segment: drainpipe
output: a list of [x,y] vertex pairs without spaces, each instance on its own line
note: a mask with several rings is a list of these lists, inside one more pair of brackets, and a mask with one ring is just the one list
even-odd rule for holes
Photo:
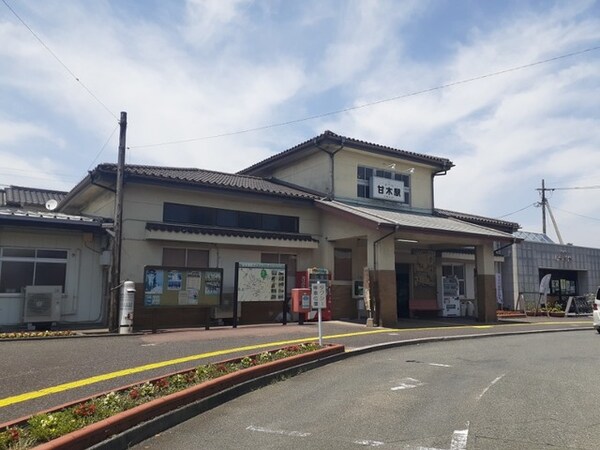
[[373,260],[374,272],[376,281],[376,285],[375,308],[375,315],[374,320],[377,326],[380,326],[380,304],[379,287],[379,283],[377,269],[377,246],[379,242],[394,234],[398,231],[399,227],[397,224],[394,229],[394,230],[378,239],[373,242]]
[[447,169],[442,171],[434,172],[431,179],[431,184],[432,190],[431,188],[432,211],[435,210],[434,188],[434,177],[439,176],[443,176],[447,175]]
[[340,147],[334,151],[330,152],[324,148],[319,146],[317,139],[314,140],[314,144],[316,148],[328,154],[330,158],[330,182],[331,190],[327,197],[328,200],[331,200],[335,198],[334,171],[334,158],[335,154],[344,148],[345,138],[342,137],[340,141]]

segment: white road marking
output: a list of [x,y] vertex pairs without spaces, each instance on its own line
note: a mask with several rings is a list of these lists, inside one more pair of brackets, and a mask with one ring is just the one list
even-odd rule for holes
[[357,440],[352,442],[355,444],[372,447],[377,447],[385,445],[384,442],[379,441],[367,440]]
[[505,374],[502,374],[492,381],[477,397],[477,400],[480,400],[492,386],[505,376]]
[[155,346],[158,344],[154,343],[149,343],[151,344],[141,344],[142,347],[151,346]]
[[399,336],[399,333],[388,333],[389,336]]
[[272,430],[267,428],[250,425],[246,429],[250,431],[262,432],[264,433],[275,434],[294,437],[306,437],[311,435],[311,433],[305,432],[296,431],[278,430]]
[[390,389],[393,391],[407,389],[413,388],[424,385],[424,383],[420,381],[413,378],[408,377],[401,380],[400,379],[399,385],[392,388]]
[[426,363],[422,361],[414,360],[408,360],[405,362],[410,362],[420,364],[426,364],[431,366],[442,367],[451,367],[453,366],[445,364],[439,363]]
[[467,428],[463,430],[458,430],[454,431],[450,446],[450,450],[466,450],[468,435],[468,428],[469,424],[467,421]]
[[[466,450],[468,434],[469,421],[466,425],[467,428],[463,430],[455,430],[452,437],[449,450]],[[440,448],[417,446],[419,447],[405,447],[405,450],[445,450]]]

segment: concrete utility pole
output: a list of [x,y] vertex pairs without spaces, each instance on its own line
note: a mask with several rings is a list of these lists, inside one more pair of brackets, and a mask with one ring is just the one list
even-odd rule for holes
[[119,293],[121,265],[122,220],[123,204],[123,186],[126,142],[127,112],[121,112],[120,121],[120,133],[118,153],[117,175],[116,184],[114,220],[114,236],[113,240],[110,290],[110,299],[108,325],[110,331],[117,331],[119,327],[118,321],[119,303],[118,305]]
[[546,191],[550,191],[554,189],[546,189],[545,186],[545,181],[546,180],[542,179],[542,188],[537,190],[541,192],[541,194],[542,198],[540,203],[542,208],[543,234],[546,234],[547,229],[546,226],[546,211],[547,201],[546,194],[545,196]]

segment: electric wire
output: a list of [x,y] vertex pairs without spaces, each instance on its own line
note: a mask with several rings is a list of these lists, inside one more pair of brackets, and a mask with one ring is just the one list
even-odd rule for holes
[[374,101],[336,110],[331,111],[282,122],[229,132],[193,138],[168,141],[157,143],[138,145],[127,147],[131,149],[144,148],[180,144],[219,138],[249,133],[252,132],[281,127],[316,119],[340,114],[373,106],[431,92],[496,76],[544,64],[566,58],[594,51],[599,50],[600,46],[596,46],[589,48],[526,64],[490,73],[429,88]]
[[571,214],[577,216],[584,218],[593,220],[598,221],[600,221],[600,218],[596,218],[588,216],[583,215],[566,210],[553,206],[552,208],[555,210],[557,210]]
[[5,5],[11,12],[29,31],[35,38],[54,58],[89,94],[99,104],[113,117],[118,121],[118,117],[90,90],[70,69],[44,42],[32,29],[16,12],[7,2],[6,0],[1,0]]
[[525,210],[533,206],[536,206],[537,203],[532,203],[516,211],[496,217],[496,219],[500,219],[517,213]]
[[593,186],[583,186],[555,188],[548,188],[551,190],[577,190],[596,189],[600,189],[600,185],[595,185]]
[[88,167],[88,171],[90,170],[92,166],[99,157],[100,155],[104,150],[114,135],[116,131],[119,127],[118,123],[114,128],[112,132],[100,150],[92,161]]

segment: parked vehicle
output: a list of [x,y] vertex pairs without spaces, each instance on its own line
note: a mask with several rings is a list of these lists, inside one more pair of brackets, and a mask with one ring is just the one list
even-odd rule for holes
[[599,334],[600,332],[600,288],[599,286],[594,300],[593,307],[593,326]]

